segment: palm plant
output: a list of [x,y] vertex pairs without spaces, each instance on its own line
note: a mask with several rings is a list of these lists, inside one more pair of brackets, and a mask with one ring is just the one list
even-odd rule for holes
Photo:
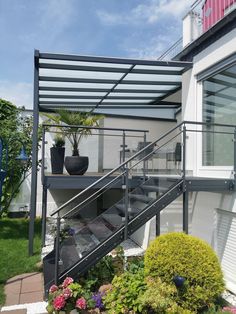
[[58,113],[60,117],[60,121],[70,126],[72,127],[70,127],[64,128],[64,133],[70,142],[72,146],[72,156],[79,156],[79,142],[80,144],[82,138],[92,134],[92,130],[88,128],[83,128],[83,126],[87,127],[92,126],[99,126],[99,120],[103,117],[99,115],[93,115],[92,116],[90,112],[72,112],[64,110],[59,110]]
[[72,146],[72,156],[79,156],[79,144],[82,138],[92,134],[92,130],[88,128],[82,128],[84,127],[95,126],[99,126],[99,121],[104,117],[100,115],[93,115],[89,112],[74,112],[66,110],[58,110],[56,115],[49,114],[45,114],[48,118],[58,124],[65,124],[70,127],[62,127],[62,131],[64,135],[68,139]]

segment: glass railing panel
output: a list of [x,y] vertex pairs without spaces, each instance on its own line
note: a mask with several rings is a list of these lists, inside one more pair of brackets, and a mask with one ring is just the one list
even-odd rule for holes
[[[133,218],[145,208],[152,204],[157,202],[159,198],[163,196],[168,190],[178,182],[179,178],[175,177],[161,176],[156,177],[151,177],[147,180],[141,185],[135,189],[129,191],[128,198],[128,213],[129,219]],[[125,210],[124,213],[125,215]]]
[[168,139],[161,140],[154,145],[149,147],[143,152],[130,162],[129,167],[133,175],[137,174],[154,175],[181,175],[182,163],[182,133],[179,132],[175,134],[171,134]]
[[224,127],[208,126],[204,126],[202,130],[203,130],[202,135],[202,162],[203,166],[234,166],[234,128]]
[[[89,161],[88,165],[87,174],[102,173],[100,174],[106,173],[113,169],[131,157],[138,151],[139,147],[145,140],[144,131],[131,131],[119,129],[100,129],[92,129],[89,135],[81,137],[78,147],[80,156],[87,156]],[[65,165],[59,172],[53,170],[51,166],[52,156],[52,148],[55,143],[55,138],[59,136],[63,136],[65,140],[65,144],[63,150],[65,151],[64,156],[72,156],[72,144],[66,135],[68,132],[66,127],[63,128],[59,127],[45,127],[45,140],[42,149],[42,156],[44,167],[44,171],[45,175],[59,174],[68,175]]]

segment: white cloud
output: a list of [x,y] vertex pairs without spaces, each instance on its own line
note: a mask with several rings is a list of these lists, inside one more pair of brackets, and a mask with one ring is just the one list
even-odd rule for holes
[[121,15],[119,14],[102,11],[101,10],[97,11],[97,15],[103,24],[110,25],[126,24],[133,23],[131,24],[144,23],[142,22],[149,23],[154,23],[162,18],[167,16],[172,17],[179,19],[183,16],[186,11],[190,6],[193,0],[148,0],[146,4],[140,4],[132,9],[130,12]]
[[149,43],[149,44],[144,43],[138,47],[136,48],[127,48],[126,50],[128,53],[129,57],[133,58],[148,59],[152,59],[156,60],[171,44],[171,40],[170,36],[164,36],[158,35],[160,36],[153,37]]
[[0,98],[7,100],[11,102],[18,107],[24,106],[27,108],[32,109],[33,97],[33,89],[32,84],[28,83],[20,82],[15,83],[8,81],[0,81]]

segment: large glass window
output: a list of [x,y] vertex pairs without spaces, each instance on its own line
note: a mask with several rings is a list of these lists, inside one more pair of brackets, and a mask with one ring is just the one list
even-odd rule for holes
[[210,125],[215,123],[236,125],[236,64],[210,77],[203,81],[203,122],[209,123],[209,126],[204,127],[203,140],[203,166],[233,166],[233,135],[229,134],[215,133],[216,132],[234,133],[234,128],[223,128]]

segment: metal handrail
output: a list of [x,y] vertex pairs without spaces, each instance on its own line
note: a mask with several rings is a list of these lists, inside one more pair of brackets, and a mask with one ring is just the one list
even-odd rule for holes
[[155,145],[164,138],[176,130],[180,128],[184,125],[192,125],[211,126],[228,127],[232,128],[236,128],[236,125],[227,124],[211,123],[203,122],[187,121],[183,121],[155,141],[149,144],[122,163],[116,167],[96,181],[79,193],[63,204],[56,210],[50,214],[53,216],[58,213],[63,209],[74,201],[79,197],[84,194],[99,183],[100,183],[117,171],[120,169],[125,167],[129,163],[149,148]]
[[79,125],[55,124],[43,124],[42,127],[51,127],[68,128],[81,128],[86,129],[103,130],[117,131],[128,132],[132,132],[149,133],[149,130],[135,129],[118,128],[104,127],[87,126]]

